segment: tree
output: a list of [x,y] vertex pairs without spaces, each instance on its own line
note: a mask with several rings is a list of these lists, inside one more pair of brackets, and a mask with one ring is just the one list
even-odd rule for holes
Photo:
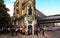
[[0,0],[0,26],[3,26],[8,24],[10,20],[10,15],[6,12],[10,10],[7,8],[6,7],[3,0]]

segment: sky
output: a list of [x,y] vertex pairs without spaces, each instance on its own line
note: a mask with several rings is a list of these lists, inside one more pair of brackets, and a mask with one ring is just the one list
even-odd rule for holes
[[14,8],[14,2],[17,0],[4,0],[4,4],[5,3],[7,8],[9,9],[8,14],[9,12],[10,16],[13,16]]
[[[36,0],[36,9],[37,9],[43,13],[43,14],[48,15],[46,16],[53,15],[60,14],[60,0]],[[11,15],[9,16],[13,16],[13,12],[15,12],[13,10],[14,6],[13,6],[15,1],[17,0],[4,0],[5,3],[7,8],[11,9],[10,10],[8,13]]]

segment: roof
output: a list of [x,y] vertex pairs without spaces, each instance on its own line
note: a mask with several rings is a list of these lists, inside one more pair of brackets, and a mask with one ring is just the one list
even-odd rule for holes
[[36,19],[40,19],[41,17],[45,17],[46,15],[42,13],[42,12],[36,9],[35,17]]
[[60,14],[56,15],[47,16],[39,19],[44,20],[55,19],[60,19]]
[[36,9],[36,16],[40,17],[44,17],[47,16],[40,11]]

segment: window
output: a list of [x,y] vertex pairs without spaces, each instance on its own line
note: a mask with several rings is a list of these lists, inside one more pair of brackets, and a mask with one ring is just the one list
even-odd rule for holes
[[16,5],[18,8],[19,3],[18,1]]
[[15,13],[12,14],[15,15]]
[[17,10],[17,14],[19,14],[19,10],[17,8],[16,12]]
[[29,6],[28,13],[28,15],[32,15],[32,10],[31,6]]

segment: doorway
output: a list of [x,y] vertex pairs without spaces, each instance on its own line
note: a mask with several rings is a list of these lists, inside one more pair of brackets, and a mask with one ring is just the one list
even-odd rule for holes
[[28,25],[28,35],[32,35],[32,25]]

